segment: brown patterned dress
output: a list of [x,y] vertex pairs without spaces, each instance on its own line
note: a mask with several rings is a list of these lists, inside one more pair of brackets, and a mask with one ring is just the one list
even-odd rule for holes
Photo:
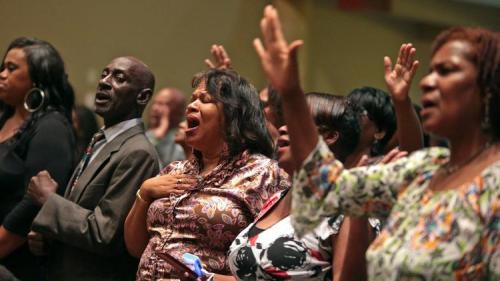
[[[155,280],[163,278],[173,278],[177,277],[171,266],[157,255],[158,252],[166,252],[182,261],[182,255],[187,252],[197,255],[202,261],[204,268],[210,272],[231,275],[226,260],[226,256],[230,245],[239,232],[252,222],[266,200],[276,192],[290,186],[290,182],[286,173],[279,168],[277,162],[262,155],[244,152],[238,156],[222,161],[211,173],[200,179],[198,184],[184,194],[156,200],[150,205],[147,216],[147,224],[150,240],[141,258],[137,275],[137,280]],[[171,163],[159,174],[182,174],[199,175],[199,162],[195,159]]]

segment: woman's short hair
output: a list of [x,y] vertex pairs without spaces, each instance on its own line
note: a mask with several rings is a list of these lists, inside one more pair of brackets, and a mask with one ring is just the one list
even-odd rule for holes
[[[58,51],[49,42],[33,38],[21,37],[12,41],[8,47],[2,60],[0,69],[4,68],[4,61],[8,52],[13,49],[22,49],[25,54],[28,66],[29,75],[35,87],[42,89],[46,95],[43,107],[39,110],[31,114],[19,130],[14,139],[19,137],[34,123],[42,116],[49,111],[56,111],[62,113],[71,125],[71,114],[75,99],[73,89],[66,74],[63,60]],[[0,119],[1,124],[13,114],[14,109],[4,105],[4,111]]]
[[348,96],[349,101],[365,110],[369,119],[374,122],[378,129],[384,131],[385,133],[384,137],[380,140],[373,143],[371,147],[371,156],[377,156],[383,154],[384,148],[395,132],[397,127],[396,121],[395,110],[391,99],[388,93],[380,89],[371,87],[360,87],[362,88],[357,88],[351,91]]
[[191,87],[195,88],[203,82],[209,94],[223,104],[223,111],[225,123],[225,140],[229,147],[229,155],[233,156],[247,149],[253,153],[260,153],[272,158],[273,151],[273,147],[271,138],[266,126],[266,122],[257,91],[254,86],[236,72],[232,70],[225,70],[211,69],[194,76]]
[[477,84],[480,90],[480,95],[484,98],[487,94],[491,95],[489,102],[489,113],[490,127],[488,131],[496,141],[500,138],[500,33],[481,28],[473,27],[454,27],[440,33],[435,40],[432,49],[432,56],[446,43],[452,41],[463,41],[469,43],[472,48],[472,52],[466,54],[466,58],[476,66],[477,70]]
[[306,99],[314,119],[316,125],[321,133],[334,132],[338,133],[339,137],[335,143],[329,147],[335,153],[336,157],[342,161],[355,150],[358,144],[361,132],[359,120],[359,110],[344,97],[325,93],[311,92],[306,94]]
[[277,123],[272,125],[275,125],[277,129],[278,128],[284,125],[285,125],[284,117],[283,113],[281,96],[275,88],[270,84],[266,87],[267,91],[268,99],[266,103],[267,104],[263,104],[264,108],[266,105],[270,107],[276,118],[275,122]]

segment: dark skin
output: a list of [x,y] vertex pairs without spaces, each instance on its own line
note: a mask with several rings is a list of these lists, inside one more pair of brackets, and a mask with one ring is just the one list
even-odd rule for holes
[[[28,117],[28,113],[23,105],[23,100],[26,92],[31,88],[33,83],[29,74],[29,69],[25,53],[23,49],[16,48],[10,50],[6,55],[3,62],[3,69],[0,69],[0,101],[14,108],[14,112],[12,116],[8,118],[0,129],[0,142],[4,142],[12,138]],[[5,257],[24,243],[25,238],[9,231],[0,224],[0,258]]]
[[[113,60],[103,71],[98,85],[95,99],[96,113],[103,117],[105,126],[107,128],[121,122],[135,118],[139,118],[142,112],[152,95],[152,80],[153,75],[147,66],[140,61],[132,57],[120,57]],[[27,192],[35,203],[41,206],[56,192],[58,186],[47,171],[42,171],[35,176],[31,178]],[[42,234],[31,232],[28,236],[31,251],[35,254],[41,255],[45,253]]]
[[[288,165],[288,171],[298,170],[304,160],[317,144],[319,135],[301,87],[298,73],[297,52],[303,42],[299,40],[288,44],[284,37],[277,11],[271,6],[267,6],[264,11],[264,15],[261,21],[261,28],[264,40],[255,39],[254,46],[261,60],[263,69],[272,85],[282,96],[285,119],[288,129],[292,165]],[[374,235],[365,235],[371,232],[371,228],[365,218],[348,218],[343,223],[341,230],[336,239],[332,241],[335,257],[332,262],[332,267],[337,269],[332,277],[333,280],[366,280],[365,260],[361,258]],[[404,152],[393,150],[381,161],[386,163],[404,156]],[[335,140],[335,134],[323,136],[327,143]],[[263,218],[258,226],[267,226]],[[290,209],[282,211],[281,217],[285,213],[290,213]],[[283,140],[281,136],[278,142],[278,147]],[[285,134],[281,129],[280,134]],[[289,192],[286,196],[291,197]],[[286,203],[287,198],[282,201]],[[280,215],[276,210],[276,215]]]
[[[144,108],[151,97],[152,93],[152,89],[147,86],[147,77],[152,75],[148,67],[138,60],[131,57],[120,57],[113,60],[109,65],[104,68],[98,85],[95,99],[96,113],[103,117],[106,128],[127,120],[140,117]],[[28,188],[28,194],[38,205],[42,206],[47,200],[50,195],[56,192],[57,188],[57,183],[53,181],[48,172],[42,171],[31,179]]]
[[151,97],[152,93],[152,89],[145,84],[147,84],[148,76],[152,76],[146,65],[134,58],[128,57],[120,57],[115,59],[103,69],[97,88],[95,99],[95,112],[103,118],[106,127],[112,126],[120,122],[134,118],[140,117],[144,108]]

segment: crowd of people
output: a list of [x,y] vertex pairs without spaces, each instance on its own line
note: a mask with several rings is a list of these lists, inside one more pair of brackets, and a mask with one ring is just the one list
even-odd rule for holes
[[[303,41],[286,41],[276,8],[267,5],[260,23],[262,37],[253,43],[269,83],[259,91],[233,68],[231,59],[222,45],[211,46],[212,59],[204,61],[209,69],[193,75],[190,100],[177,88],[164,88],[154,94],[155,76],[145,63],[134,57],[117,57],[103,68],[95,93],[95,113],[104,119],[100,129],[92,112],[75,104],[75,97],[60,54],[48,41],[22,37],[14,40],[8,47],[0,66],[0,280],[346,280],[500,280],[500,33],[481,28],[455,27],[441,32],[434,42],[429,70],[420,82],[421,107],[413,103],[408,93],[419,64],[413,44],[403,43],[395,61],[384,57],[386,90],[367,86],[342,94],[303,91],[299,78],[298,51]],[[183,262],[186,252],[198,257],[203,270]],[[151,99],[147,129],[141,115]],[[433,139],[446,140],[435,147]]]

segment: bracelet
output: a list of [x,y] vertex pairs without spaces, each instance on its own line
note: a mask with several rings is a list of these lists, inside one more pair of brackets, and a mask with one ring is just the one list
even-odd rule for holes
[[138,189],[136,193],[136,198],[140,200],[138,201],[141,201],[147,204],[150,204],[151,202],[145,200],[141,197],[140,193],[140,189]]
[[206,281],[215,281],[215,274],[213,273],[209,273],[208,277],[204,280]]

